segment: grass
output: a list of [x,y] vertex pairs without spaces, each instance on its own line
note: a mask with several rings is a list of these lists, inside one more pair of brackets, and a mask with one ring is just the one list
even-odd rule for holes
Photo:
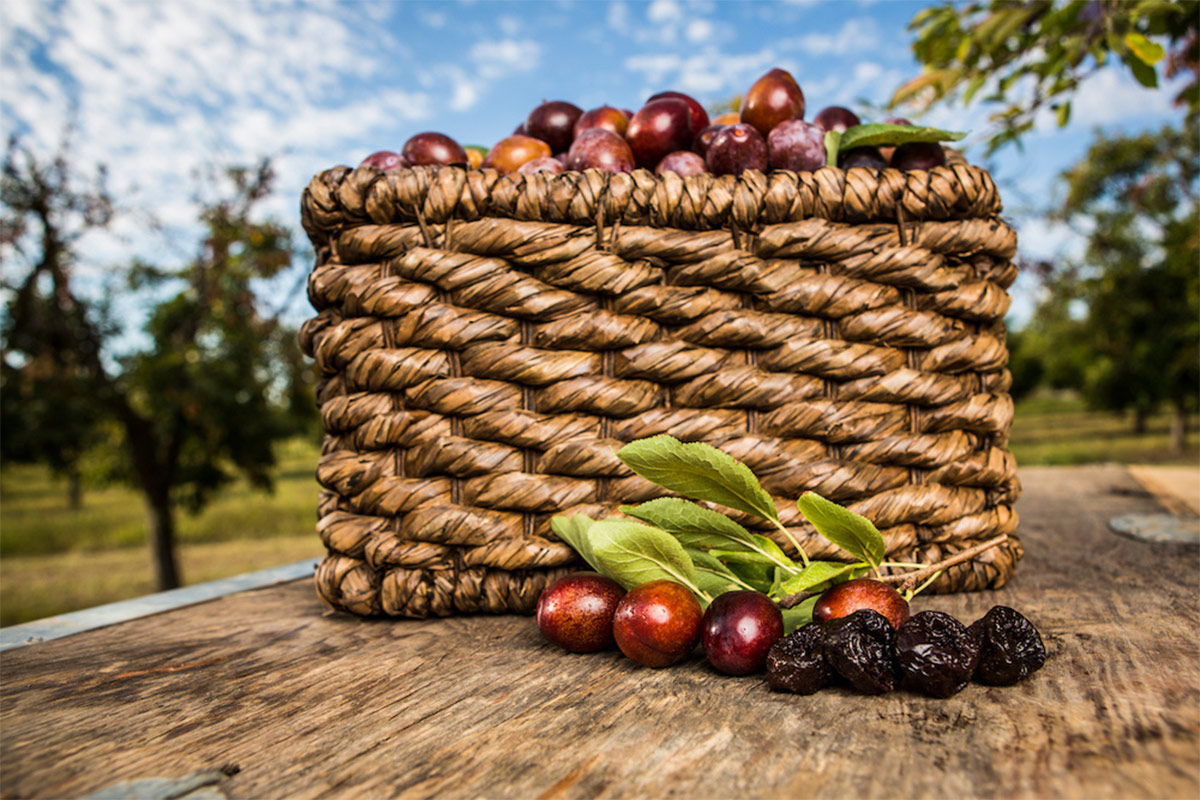
[[[0,470],[0,625],[7,625],[145,594],[154,590],[145,532],[145,514],[140,494],[127,488],[109,487],[85,492],[83,509],[69,510],[65,483],[38,466],[10,465]],[[241,483],[231,486],[198,516],[178,515],[181,569],[186,583],[200,582],[321,555],[322,548],[315,532],[315,510],[318,488],[313,476],[319,450],[312,442],[293,440],[280,449],[275,494],[262,494]],[[1165,415],[1150,418],[1145,434],[1133,434],[1130,417],[1088,411],[1078,399],[1060,395],[1040,395],[1018,405],[1010,445],[1022,466],[1100,462],[1197,464],[1200,458],[1194,433],[1184,455],[1169,453],[1169,418]]]

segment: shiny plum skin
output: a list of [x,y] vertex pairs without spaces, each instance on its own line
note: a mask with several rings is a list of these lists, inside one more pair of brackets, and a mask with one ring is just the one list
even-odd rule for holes
[[743,676],[762,671],[771,648],[783,635],[783,621],[781,611],[767,596],[755,591],[731,591],[717,596],[705,612],[702,623],[702,644],[706,657],[715,669],[728,675]]
[[661,98],[650,101],[637,112],[630,121],[625,137],[633,153],[637,165],[652,170],[664,156],[672,152],[689,148],[692,141],[690,108],[684,100],[677,98]]
[[[890,164],[896,147],[892,146],[879,146],[880,155]],[[885,124],[912,126],[912,122],[906,118],[890,117],[884,120]]]
[[626,591],[613,580],[595,573],[575,573],[559,578],[543,591],[537,604],[536,617],[537,626],[546,639],[568,651],[583,653],[610,649],[615,646],[612,621],[617,607]]
[[614,173],[631,172],[634,166],[633,154],[628,143],[623,138],[612,132],[601,128],[593,128],[582,131],[571,146],[567,156],[566,167],[572,170],[582,170],[594,168]]
[[483,164],[484,168],[494,168],[504,174],[515,172],[524,164],[535,159],[552,156],[549,145],[540,139],[523,135],[514,135],[501,140],[493,146]]
[[553,157],[544,157],[532,160],[525,163],[518,168],[517,172],[521,174],[533,174],[546,172],[554,174],[558,174],[565,171],[564,164],[559,160]]
[[716,175],[730,174],[737,175],[748,169],[766,171],[768,162],[766,143],[755,127],[742,123],[728,127],[716,134],[708,150],[706,160],[709,171]]
[[775,127],[786,120],[802,119],[805,109],[805,101],[803,93],[799,85],[791,74],[784,70],[776,68],[771,70],[756,81],[746,93],[740,115],[740,121],[756,128],[763,137],[767,137]]
[[767,138],[769,166],[773,169],[783,169],[797,171],[815,171],[826,165],[825,131],[818,126],[799,120],[786,120],[776,126]]
[[655,175],[661,175],[666,172],[673,172],[681,176],[705,174],[707,170],[706,162],[702,157],[691,151],[676,151],[665,156],[655,168]]
[[858,147],[839,153],[837,166],[847,170],[854,168],[865,168],[877,170],[885,169],[888,165],[876,147]]
[[722,130],[728,126],[717,124],[711,124],[703,129],[693,138],[692,147],[692,151],[703,158],[705,157],[713,139]]
[[655,580],[631,589],[619,603],[613,618],[613,634],[619,648],[627,657],[644,666],[660,668],[681,662],[691,654],[700,640],[702,612],[694,595],[683,585],[667,580]]
[[860,578],[836,585],[821,595],[813,609],[813,619],[822,622],[848,616],[859,610],[870,609],[882,614],[894,628],[898,628],[909,616],[909,606],[906,600],[890,585],[867,578]]
[[378,151],[368,156],[361,162],[359,166],[364,166],[375,167],[384,171],[397,170],[406,167],[407,163],[401,155],[391,151]]
[[594,128],[601,128],[623,137],[627,130],[629,118],[619,109],[607,105],[584,112],[577,121],[574,128],[574,136],[578,137],[582,131]]
[[688,104],[690,117],[689,132],[692,139],[710,124],[709,117],[702,105],[691,96],[675,91],[664,91],[651,96],[647,102],[664,98],[674,98],[683,100]]
[[912,170],[926,170],[945,165],[946,161],[944,149],[940,144],[933,142],[911,142],[896,147],[890,159],[890,165],[894,168],[905,171]]
[[813,123],[827,131],[838,131],[843,132],[849,128],[861,124],[859,117],[848,109],[838,106],[831,106],[824,109],[814,118]]
[[582,109],[567,101],[550,101],[543,103],[532,111],[524,123],[525,134],[540,139],[548,144],[553,152],[568,150],[574,136],[576,123],[583,113]]
[[466,152],[457,142],[444,134],[433,132],[423,132],[413,136],[405,143],[401,154],[407,163],[412,166],[465,164],[469,161]]

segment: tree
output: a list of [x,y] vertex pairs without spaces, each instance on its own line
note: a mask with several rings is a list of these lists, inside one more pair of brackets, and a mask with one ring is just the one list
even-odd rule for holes
[[[5,212],[0,218],[0,254],[36,260],[26,280],[44,284],[37,290],[20,291],[5,283],[4,288],[17,294],[8,308],[8,322],[44,339],[47,344],[38,354],[26,353],[17,364],[13,357],[22,355],[6,348],[0,360],[0,457],[9,461],[45,463],[68,480],[68,501],[74,509],[82,504],[80,461],[84,453],[97,439],[97,427],[105,418],[105,409],[88,398],[86,355],[71,345],[82,337],[81,320],[64,289],[69,279],[63,268],[73,259],[76,242],[90,230],[107,227],[113,216],[113,204],[106,187],[103,169],[80,187],[68,168],[65,143],[49,164],[39,166],[26,155],[21,165],[15,142],[11,142],[0,180],[0,202]],[[104,330],[109,328],[102,304],[95,306],[85,324]],[[40,219],[40,235],[29,241],[29,222]],[[57,317],[55,325],[46,322]]]
[[1001,106],[991,118],[999,129],[989,138],[988,153],[1016,141],[1033,128],[1037,114],[1045,107],[1053,110],[1061,128],[1070,121],[1072,96],[1079,86],[1114,59],[1119,59],[1144,87],[1158,87],[1157,65],[1162,62],[1167,78],[1189,70],[1193,79],[1176,95],[1175,104],[1186,108],[1187,124],[1194,127],[1200,112],[1200,91],[1196,78],[1200,50],[1198,5],[1196,0],[1074,0],[1065,3],[1052,0],[990,0],[962,5],[947,3],[920,11],[909,25],[916,33],[912,51],[924,68],[922,74],[902,85],[892,97],[892,106],[911,101],[924,106],[957,98],[967,105],[984,93],[983,101]]
[[1083,327],[1090,362],[1084,376],[1084,390],[1095,406],[1114,409],[1133,408],[1139,419],[1164,402],[1172,410],[1172,449],[1181,453],[1185,443],[1187,415],[1196,408],[1200,374],[1200,206],[1196,187],[1200,174],[1200,146],[1194,134],[1169,128],[1135,136],[1098,136],[1083,159],[1063,175],[1068,189],[1064,205],[1054,216],[1067,223],[1088,220],[1084,261],[1058,280],[1056,290],[1087,304]]
[[49,369],[58,389],[76,400],[81,396],[115,420],[123,435],[128,468],[124,475],[143,493],[148,511],[151,548],[160,589],[180,585],[174,545],[174,509],[199,510],[219,488],[241,473],[256,487],[270,489],[274,442],[296,429],[280,410],[289,393],[289,369],[282,370],[277,355],[294,346],[294,333],[262,310],[253,283],[277,274],[292,262],[290,231],[276,220],[258,220],[257,207],[270,191],[272,173],[269,164],[227,170],[230,194],[202,206],[198,217],[204,232],[197,256],[176,270],[138,263],[122,268],[129,292],[143,292],[149,306],[144,345],[123,353],[113,352],[119,328],[108,324],[100,306],[79,290],[64,210],[72,207],[65,189],[66,162],[44,165],[14,141],[4,165],[4,229],[29,245],[23,277],[11,287],[2,331],[15,368],[27,374],[36,366]]

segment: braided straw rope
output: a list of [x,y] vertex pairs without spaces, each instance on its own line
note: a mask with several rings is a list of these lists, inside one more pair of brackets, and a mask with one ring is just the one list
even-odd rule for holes
[[[302,219],[318,254],[308,293],[318,313],[301,331],[302,344],[325,375],[317,393],[326,436],[317,476],[322,486],[318,530],[330,553],[316,572],[318,593],[333,607],[357,613],[417,616],[532,610],[543,587],[579,562],[549,528],[553,514],[614,515],[618,505],[658,497],[662,490],[631,473],[613,454],[626,441],[662,433],[712,443],[748,464],[776,499],[783,522],[814,557],[843,557],[804,521],[793,501],[811,489],[871,518],[883,532],[890,559],[931,563],[1004,532],[1008,542],[946,572],[933,586],[939,592],[1003,586],[1022,554],[1012,506],[1019,492],[1014,459],[1005,447],[1012,413],[1003,320],[1014,278],[1015,233],[999,219],[1000,197],[988,173],[955,159],[950,166],[919,172],[852,170],[689,177],[589,172],[525,176],[447,168],[329,170],[315,177],[303,195]],[[737,516],[787,547],[785,540],[753,518]]]

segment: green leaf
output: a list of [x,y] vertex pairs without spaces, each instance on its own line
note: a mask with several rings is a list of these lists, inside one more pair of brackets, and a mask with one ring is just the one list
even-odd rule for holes
[[1145,63],[1134,53],[1129,52],[1121,58],[1130,69],[1136,80],[1143,86],[1147,88],[1157,88],[1157,73],[1153,67]]
[[789,634],[811,622],[813,618],[813,609],[820,596],[813,596],[803,601],[799,604],[789,609],[781,609],[783,617],[785,635]]
[[797,502],[799,509],[820,534],[846,551],[876,568],[885,555],[885,544],[878,530],[870,520],[822,497],[812,492],[806,492]]
[[853,572],[858,566],[857,564],[836,562],[812,561],[797,575],[781,583],[778,591],[784,596],[815,590],[822,585]]
[[870,123],[849,128],[842,134],[839,146],[843,150],[866,146],[895,146],[912,142],[936,142],[961,140],[967,134],[963,132],[954,132],[928,127],[899,125],[880,123]]
[[621,511],[672,533],[687,547],[738,549],[759,549],[758,544],[751,533],[739,524],[720,513],[680,498],[667,497],[653,500],[634,506],[620,506]]
[[824,143],[827,155],[826,166],[837,167],[841,139],[844,133],[837,131],[828,131],[825,136]]
[[606,519],[593,523],[586,533],[592,553],[602,572],[628,588],[653,580],[668,579],[695,589],[696,574],[695,566],[679,541],[663,530],[627,520],[617,519]]
[[697,584],[701,589],[714,596],[733,590],[749,588],[725,565],[712,555],[704,551],[684,548],[688,555],[692,560],[696,568]]
[[671,491],[696,499],[715,503],[778,522],[778,513],[773,500],[762,487],[749,468],[715,447],[702,443],[683,443],[667,434],[630,442],[617,452],[618,458],[637,474]]
[[1071,101],[1066,101],[1058,104],[1055,108],[1058,127],[1065,127],[1070,118],[1071,110]]
[[560,515],[551,518],[551,528],[558,537],[574,549],[591,567],[599,572],[603,572],[593,554],[588,535],[589,528],[596,522],[584,514],[580,514],[569,517]]
[[1133,54],[1148,66],[1152,66],[1158,63],[1165,55],[1164,49],[1159,43],[1150,41],[1141,33],[1134,31],[1125,34],[1125,43]]

